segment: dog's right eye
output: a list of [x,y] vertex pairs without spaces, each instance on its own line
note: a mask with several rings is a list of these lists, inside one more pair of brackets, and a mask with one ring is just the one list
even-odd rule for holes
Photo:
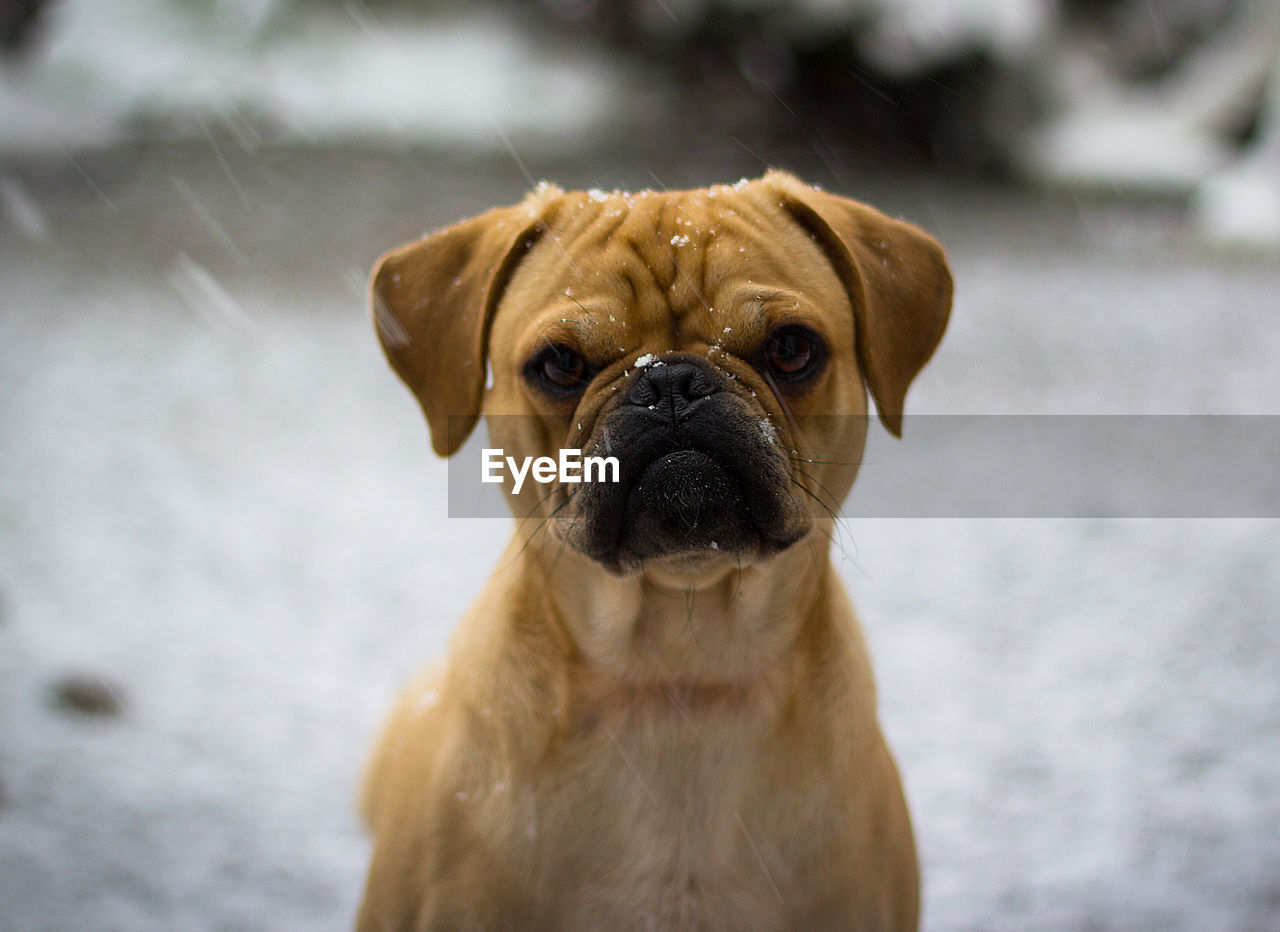
[[556,344],[544,348],[532,358],[526,368],[526,375],[550,393],[560,396],[579,393],[584,387],[589,379],[588,363],[581,354],[567,346]]

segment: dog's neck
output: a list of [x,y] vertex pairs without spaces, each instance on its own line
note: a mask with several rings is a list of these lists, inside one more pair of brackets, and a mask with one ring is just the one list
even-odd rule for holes
[[547,580],[538,596],[561,629],[561,645],[601,690],[613,684],[620,691],[640,698],[669,696],[699,701],[739,701],[744,691],[775,677],[786,678],[785,666],[794,660],[792,647],[806,620],[826,615],[819,609],[828,598],[832,571],[826,551],[815,536],[764,562],[754,564],[723,560],[690,573],[687,567],[650,567],[648,571],[626,576],[613,575],[577,554],[524,548],[517,559],[533,562],[540,571],[525,578]]

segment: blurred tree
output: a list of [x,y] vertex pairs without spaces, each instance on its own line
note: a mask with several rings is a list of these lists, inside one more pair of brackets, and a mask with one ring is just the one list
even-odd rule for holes
[[[680,106],[697,109],[711,125],[732,131],[735,123],[815,131],[843,144],[885,146],[941,163],[1028,169],[1028,162],[1041,162],[1030,173],[1053,180],[1055,154],[1044,155],[1044,127],[1053,128],[1112,100],[1152,100],[1151,112],[1167,124],[1185,120],[1207,128],[1228,147],[1246,140],[1261,117],[1264,92],[1280,40],[1272,30],[1276,0],[536,0],[509,0],[581,35],[590,35],[676,74],[687,92]],[[1207,160],[1189,150],[1177,166],[1147,165],[1157,186],[1172,176],[1193,178]],[[1123,185],[1135,181],[1132,168],[1106,146],[1101,159],[1115,161],[1114,180]],[[1094,170],[1096,178],[1107,178],[1104,163]]]

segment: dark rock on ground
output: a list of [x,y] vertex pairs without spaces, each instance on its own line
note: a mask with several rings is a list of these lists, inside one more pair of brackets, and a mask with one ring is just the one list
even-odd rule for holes
[[77,672],[64,675],[51,685],[51,702],[56,709],[95,717],[116,718],[123,714],[124,704],[123,691],[118,684],[99,674],[88,672]]

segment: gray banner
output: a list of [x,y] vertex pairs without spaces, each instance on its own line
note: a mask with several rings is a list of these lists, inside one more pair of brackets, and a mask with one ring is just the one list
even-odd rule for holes
[[[842,512],[849,517],[949,517],[978,518],[1141,517],[1195,518],[1224,517],[1280,518],[1280,415],[1061,415],[920,415],[906,417],[901,441],[871,423],[857,483]],[[481,482],[486,467],[482,451],[492,446],[482,424],[449,463],[449,517],[499,517],[511,514],[499,485]],[[497,473],[511,477],[506,463]],[[525,481],[537,484],[531,471]]]

